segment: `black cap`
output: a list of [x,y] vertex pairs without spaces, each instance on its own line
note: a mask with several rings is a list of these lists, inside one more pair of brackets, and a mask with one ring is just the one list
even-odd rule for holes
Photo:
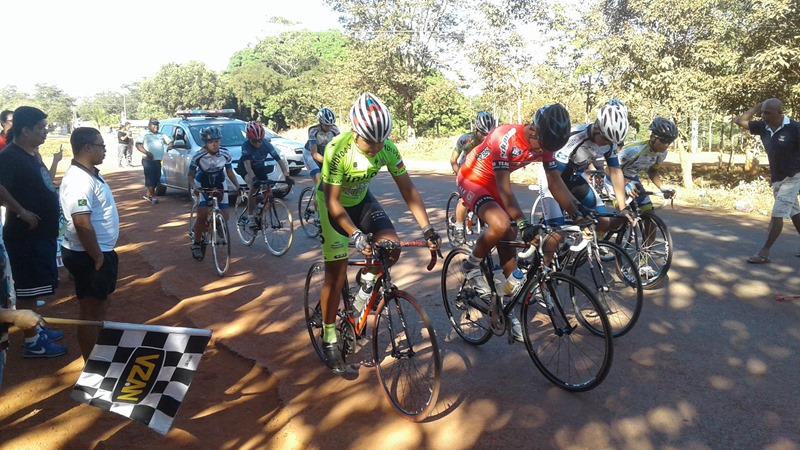
[[149,123],[150,124],[159,124],[159,120],[155,118],[150,118]]

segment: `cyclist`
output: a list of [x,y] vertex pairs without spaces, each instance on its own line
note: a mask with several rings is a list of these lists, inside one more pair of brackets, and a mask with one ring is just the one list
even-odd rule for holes
[[[204,143],[203,147],[193,156],[189,170],[188,177],[189,186],[205,189],[219,189],[222,198],[219,204],[227,221],[228,196],[226,192],[226,185],[225,174],[230,179],[234,186],[238,185],[236,177],[232,169],[232,158],[227,149],[220,146],[222,134],[220,128],[216,126],[210,126],[200,130],[199,134]],[[194,241],[191,248],[193,258],[200,262],[204,257],[201,239],[205,231],[209,202],[211,194],[200,192],[198,198],[196,219],[193,231]]]
[[323,161],[324,152],[327,144],[341,133],[335,123],[336,119],[333,111],[328,108],[322,108],[318,111],[317,116],[319,124],[312,126],[308,129],[308,140],[304,149],[304,160],[306,167],[314,181],[315,185],[319,183],[319,176]]
[[[496,121],[492,115],[484,111],[479,111],[475,120],[475,128],[473,132],[463,134],[458,138],[455,148],[450,157],[450,162],[454,174],[457,174],[467,155],[473,148],[483,142],[486,137],[496,126]],[[454,237],[459,244],[463,244],[465,237],[464,223],[466,219],[467,209],[463,202],[458,202],[455,209]]]
[[[604,203],[583,174],[593,161],[602,155],[607,165],[606,173],[610,178],[612,188],[608,191],[624,198],[624,179],[617,155],[617,148],[624,140],[628,132],[627,108],[620,100],[613,99],[601,107],[594,122],[574,127],[571,132],[567,143],[555,154],[556,170],[560,173],[562,180],[573,196],[583,207],[600,212],[605,210]],[[557,207],[548,188],[549,178],[545,178],[542,183],[543,205],[547,224],[564,224],[562,209]],[[601,233],[607,230],[615,222],[608,218],[599,218],[597,228]],[[630,210],[626,208],[620,212],[630,220]]]
[[247,139],[242,145],[242,153],[239,165],[244,167],[238,169],[245,172],[244,179],[252,195],[248,196],[247,212],[249,228],[255,230],[257,225],[253,212],[257,201],[255,193],[257,188],[268,181],[268,176],[273,166],[267,166],[266,161],[269,157],[273,158],[280,167],[287,183],[292,186],[294,182],[290,175],[289,170],[278,152],[265,136],[265,130],[259,122],[251,121],[246,124],[246,135]]
[[[554,152],[560,149],[568,140],[570,128],[570,119],[567,110],[560,104],[551,104],[540,109],[535,113],[532,124],[501,125],[494,129],[481,144],[468,154],[458,173],[458,187],[467,207],[474,212],[487,227],[483,229],[464,265],[465,278],[469,286],[482,296],[491,296],[491,291],[479,267],[481,261],[500,240],[514,240],[517,232],[510,226],[511,220],[515,221],[524,241],[529,242],[536,237],[537,229],[527,221],[511,189],[510,173],[531,163],[540,161],[544,163],[548,180],[555,198],[562,207],[575,217],[583,216],[573,203],[569,192],[555,169]],[[498,247],[498,257],[506,278],[517,268],[514,248]],[[512,332],[516,340],[521,340],[521,326],[516,318],[511,316]]]
[[[323,349],[326,365],[335,373],[343,373],[345,368],[343,358],[337,342],[334,324],[348,264],[348,238],[352,240],[357,251],[366,255],[372,254],[367,242],[367,234],[372,233],[375,239],[398,241],[398,236],[389,218],[378,201],[369,190],[369,182],[375,177],[382,166],[387,166],[404,200],[420,227],[432,250],[438,249],[441,240],[429,221],[424,204],[405,167],[397,148],[388,138],[392,129],[392,120],[388,108],[374,95],[365,92],[356,100],[350,111],[352,131],[343,133],[330,142],[326,151],[316,195],[319,207],[322,249],[325,265],[325,274],[321,297],[321,307],[323,319]],[[400,253],[399,248],[390,255],[390,263],[396,262]],[[362,272],[362,281],[369,276]]]
[[[649,126],[651,133],[649,140],[634,142],[626,146],[617,154],[619,163],[625,179],[625,194],[636,199],[641,211],[653,211],[652,200],[645,193],[638,176],[641,172],[646,171],[651,181],[663,193],[665,198],[671,198],[675,193],[674,189],[664,187],[661,181],[659,173],[659,166],[666,159],[669,145],[678,137],[678,130],[675,124],[666,118],[656,117]],[[655,224],[649,220],[644,222],[645,244],[649,246],[655,239]],[[658,275],[652,267],[646,265],[639,268],[641,276],[646,280]],[[603,180],[613,202],[617,204],[617,198],[611,187],[612,183],[607,174]]]

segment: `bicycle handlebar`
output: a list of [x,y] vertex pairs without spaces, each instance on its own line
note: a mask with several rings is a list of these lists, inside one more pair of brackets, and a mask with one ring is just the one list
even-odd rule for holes
[[[370,235],[370,242],[372,246],[388,250],[391,250],[403,247],[428,247],[428,241],[423,239],[418,239],[410,241],[403,241],[397,242],[389,240],[372,241],[371,236]],[[431,250],[431,259],[429,263],[426,267],[429,272],[434,268],[437,261],[437,252],[439,257],[443,257],[440,250],[435,251]]]

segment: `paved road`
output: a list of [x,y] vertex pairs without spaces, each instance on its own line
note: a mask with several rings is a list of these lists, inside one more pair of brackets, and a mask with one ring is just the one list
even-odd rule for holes
[[[126,201],[121,211],[125,240],[148,260],[164,290],[182,301],[177,307],[189,312],[197,326],[213,328],[215,338],[244,357],[257,361],[280,379],[281,411],[264,411],[270,429],[298,447],[377,448],[683,448],[800,449],[800,410],[794,401],[800,389],[800,302],[775,302],[775,294],[800,294],[799,259],[793,256],[800,248],[800,240],[787,229],[773,253],[771,265],[752,266],[743,259],[758,248],[764,235],[765,218],[729,212],[687,208],[660,211],[672,230],[676,251],[669,279],[660,289],[645,293],[645,306],[635,330],[615,342],[614,362],[608,379],[594,391],[572,395],[551,385],[535,368],[521,344],[510,345],[501,337],[477,348],[464,343],[451,330],[439,295],[440,262],[431,274],[421,270],[428,256],[425,250],[407,249],[393,272],[395,281],[418,298],[434,322],[444,359],[442,389],[436,411],[425,424],[412,424],[399,418],[383,398],[371,369],[343,378],[331,375],[313,353],[304,324],[301,292],[307,268],[320,257],[316,242],[297,230],[290,253],[280,258],[267,255],[263,241],[247,247],[235,242],[231,270],[225,278],[217,278],[211,261],[192,261],[185,232],[190,201],[185,196],[168,194],[159,205]],[[388,175],[380,174],[371,187],[390,214],[402,238],[416,238],[419,230]],[[442,231],[445,201],[453,186],[453,176],[417,171],[413,176],[436,226]],[[139,169],[109,174],[117,198],[135,199],[141,196],[141,175]],[[523,185],[516,189],[524,207],[530,208],[535,198]],[[298,177],[301,181],[287,200],[295,211],[297,194],[310,181]]]

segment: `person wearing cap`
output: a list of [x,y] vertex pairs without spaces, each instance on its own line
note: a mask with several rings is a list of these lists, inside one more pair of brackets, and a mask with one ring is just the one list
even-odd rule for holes
[[155,188],[160,184],[161,168],[161,162],[166,151],[172,149],[173,143],[171,139],[166,135],[159,132],[159,121],[155,118],[150,118],[148,126],[148,130],[140,135],[136,140],[136,149],[143,154],[142,163],[147,191],[143,198],[153,204],[158,203],[155,193]]

